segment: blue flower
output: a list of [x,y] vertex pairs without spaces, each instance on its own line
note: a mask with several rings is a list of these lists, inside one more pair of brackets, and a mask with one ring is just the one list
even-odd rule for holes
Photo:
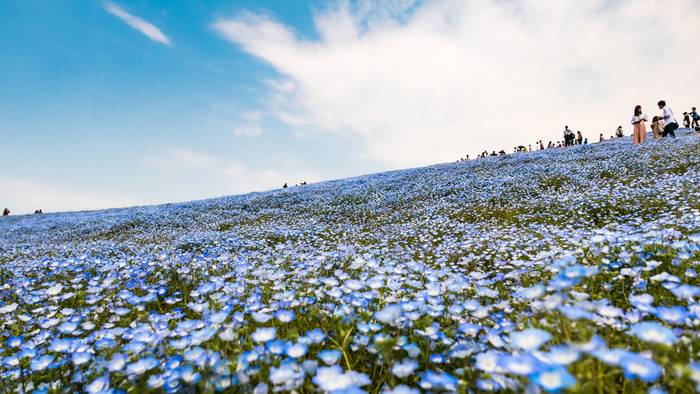
[[549,367],[542,370],[538,371],[531,376],[530,379],[546,390],[550,392],[572,387],[576,384],[576,379],[563,367],[558,366],[556,367]]
[[405,359],[398,363],[394,364],[391,371],[396,377],[403,378],[412,375],[414,371],[418,368],[418,362],[412,359]]
[[620,364],[624,372],[626,378],[637,378],[648,383],[656,381],[660,376],[662,372],[661,367],[654,361],[633,353],[627,353],[621,357]]
[[538,349],[540,347],[551,339],[551,334],[541,329],[528,329],[518,332],[514,332],[510,334],[510,339],[511,345],[517,348],[530,351]]
[[660,344],[669,345],[676,343],[678,339],[672,330],[656,322],[643,322],[632,325],[629,331],[632,334],[643,341]]
[[429,370],[422,374],[421,379],[419,384],[422,389],[435,392],[446,391],[453,392],[457,390],[458,382],[457,378],[445,372],[436,372]]
[[329,365],[333,365],[333,364],[337,363],[341,356],[341,352],[337,350],[324,350],[320,352],[319,352],[318,356],[324,364]]
[[529,375],[535,372],[541,368],[542,364],[541,362],[529,354],[510,355],[504,354],[499,357],[498,366],[508,373],[523,376]]
[[6,340],[6,345],[11,348],[16,348],[20,346],[24,341],[23,337],[21,336],[11,336]]
[[41,371],[45,369],[50,366],[50,365],[55,359],[55,357],[51,355],[43,355],[30,361],[30,368],[34,371]]

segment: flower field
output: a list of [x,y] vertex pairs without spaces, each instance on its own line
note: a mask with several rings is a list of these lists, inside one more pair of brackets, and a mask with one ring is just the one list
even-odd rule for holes
[[2,218],[0,228],[0,392],[213,392],[388,393],[513,391],[544,392],[695,392],[700,378],[700,140],[693,134],[634,147],[629,139],[377,174],[280,190],[173,205]]

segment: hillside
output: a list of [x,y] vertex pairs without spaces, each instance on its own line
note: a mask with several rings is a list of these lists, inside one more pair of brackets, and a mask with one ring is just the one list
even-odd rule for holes
[[569,390],[582,392],[641,391],[654,386],[677,392],[692,392],[700,381],[700,364],[694,363],[700,349],[700,281],[695,266],[700,263],[700,139],[688,133],[678,138],[634,147],[628,138],[591,145],[518,154],[391,172],[274,191],[173,205],[3,218],[0,222],[0,387],[105,391],[109,389],[219,391],[381,392],[526,390]]

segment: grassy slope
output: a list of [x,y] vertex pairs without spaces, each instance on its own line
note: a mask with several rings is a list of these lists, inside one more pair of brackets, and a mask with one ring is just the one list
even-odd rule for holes
[[[129,280],[143,275],[143,285],[131,291],[143,295],[159,284],[181,291],[181,301],[173,306],[158,301],[144,307],[162,313],[181,306],[187,318],[202,318],[185,307],[190,302],[208,302],[213,309],[225,305],[223,300],[190,293],[213,276],[229,277],[243,288],[234,294],[238,311],[247,311],[246,297],[257,293],[263,305],[283,305],[274,295],[289,292],[297,298],[318,297],[317,302],[296,304],[297,319],[290,324],[275,323],[281,337],[292,340],[310,329],[321,326],[344,355],[341,366],[366,373],[372,381],[371,390],[401,382],[416,385],[420,377],[397,379],[388,372],[388,366],[406,356],[400,346],[403,341],[416,342],[421,347],[420,370],[444,370],[462,379],[462,390],[489,376],[474,370],[472,357],[455,359],[444,365],[429,363],[428,354],[448,353],[454,341],[473,343],[479,351],[491,348],[485,336],[491,329],[503,336],[522,327],[537,326],[555,334],[554,343],[585,342],[596,332],[612,347],[651,352],[664,371],[659,384],[684,391],[693,389],[690,380],[677,377],[700,348],[694,323],[678,328],[683,340],[672,347],[646,344],[624,333],[629,322],[623,318],[571,321],[541,300],[525,300],[514,295],[518,289],[548,282],[562,270],[562,256],[574,255],[582,265],[599,267],[601,272],[562,292],[547,288],[548,301],[564,293],[562,304],[575,305],[576,295],[631,311],[628,295],[636,291],[652,294],[659,305],[692,305],[686,300],[680,300],[659,282],[648,279],[663,271],[681,278],[682,283],[698,285],[698,280],[686,274],[698,261],[697,251],[689,254],[682,244],[700,230],[700,146],[694,136],[635,148],[626,141],[405,170],[278,191],[168,206],[16,218],[0,221],[0,282],[11,286],[31,280],[36,284],[65,282],[84,271],[115,278],[112,291],[107,290],[94,320],[124,326],[149,320],[139,307],[116,320],[108,311],[126,304],[114,295]],[[579,391],[639,390],[644,386],[639,380],[624,379],[621,370],[586,356],[568,368],[578,379]],[[372,320],[372,312],[397,300],[418,302],[424,312],[417,320],[382,330],[390,340],[365,346],[357,322]],[[381,288],[366,302],[333,296],[318,278],[366,280],[377,275],[402,279],[399,289]],[[249,320],[237,328],[241,341],[234,346],[215,339],[206,345],[234,362],[240,353],[253,347],[249,336],[260,324]],[[86,308],[86,284],[77,286],[78,297],[54,302],[62,307]],[[478,323],[489,330],[472,339],[457,330],[462,322]],[[420,332],[437,323],[449,341],[438,340]],[[477,300],[485,313],[464,310],[464,300]],[[17,320],[4,328],[6,333],[29,330]],[[27,293],[5,291],[2,300],[21,300]],[[662,262],[650,271],[637,269],[645,260]],[[266,378],[267,363],[246,388]],[[432,282],[444,284],[438,296],[426,290]],[[138,383],[114,377],[112,381],[127,387]],[[178,352],[166,346],[158,357]],[[640,287],[639,278],[646,278],[646,291]],[[313,386],[308,378],[303,387],[309,391]],[[633,268],[633,275],[626,275],[623,268]],[[253,266],[241,269],[243,259]],[[589,304],[594,313],[600,304]],[[458,285],[467,277],[467,286]]]

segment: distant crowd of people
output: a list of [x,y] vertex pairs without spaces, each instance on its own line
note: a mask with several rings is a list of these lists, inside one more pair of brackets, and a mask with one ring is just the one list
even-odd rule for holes
[[[307,182],[305,181],[303,181],[300,183],[293,186],[306,186],[307,184]],[[289,187],[287,183],[283,183],[285,184],[281,187],[284,188],[285,188],[285,189]]]
[[[664,100],[660,100],[657,105],[661,111],[661,114],[652,118],[651,129],[654,140],[658,140],[668,136],[675,138],[675,131],[680,127],[671,108],[667,104]],[[579,130],[575,132],[567,126],[564,126],[563,141],[551,142],[550,140],[546,146],[541,139],[535,143],[535,150],[542,150],[588,144],[588,139],[583,137],[583,133]],[[634,114],[632,118],[633,131],[632,138],[634,144],[639,144],[645,142],[647,133],[646,124],[649,120],[647,115],[644,114],[640,105],[634,107]],[[683,113],[683,124],[685,128],[692,128],[700,135],[700,116],[697,111],[696,107],[692,107],[691,111]],[[507,154],[503,149],[498,152],[494,150],[490,153],[486,150],[476,156],[479,158],[498,156],[503,156]],[[532,145],[525,146],[520,145],[513,148],[513,153],[526,152],[531,152],[533,149]],[[611,139],[624,137],[623,126],[618,126],[614,133],[609,138]],[[606,139],[603,133],[599,134],[599,142],[605,141]],[[471,156],[467,155],[457,161],[469,161]]]

